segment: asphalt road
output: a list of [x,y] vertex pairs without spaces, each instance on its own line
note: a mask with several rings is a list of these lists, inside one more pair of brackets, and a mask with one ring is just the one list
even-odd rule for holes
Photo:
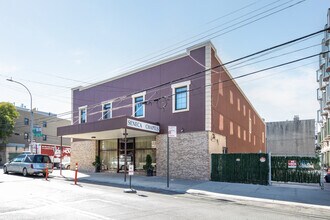
[[216,199],[209,198],[184,194],[167,194],[163,192],[150,192],[138,191],[137,194],[130,194],[124,193],[122,188],[93,184],[82,183],[74,186],[73,182],[52,178],[48,182],[42,177],[24,177],[15,174],[5,175],[0,169],[0,219],[77,219],[81,220],[86,219],[191,219],[274,219],[283,219],[287,220],[294,219],[330,219],[330,210],[320,210],[313,208],[304,208],[291,206],[260,204],[253,202]]

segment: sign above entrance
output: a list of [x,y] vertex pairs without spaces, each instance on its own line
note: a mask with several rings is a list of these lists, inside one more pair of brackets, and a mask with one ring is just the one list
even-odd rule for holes
[[127,126],[130,127],[137,129],[148,131],[152,132],[159,133],[160,129],[161,128],[157,125],[152,124],[139,121],[133,119],[127,118]]

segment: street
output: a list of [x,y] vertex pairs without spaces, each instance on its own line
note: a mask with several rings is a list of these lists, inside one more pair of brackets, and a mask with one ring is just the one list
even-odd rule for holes
[[330,219],[330,211],[322,209],[279,205],[273,205],[251,202],[247,201],[243,202],[230,200],[209,198],[184,194],[176,194],[140,191],[136,194],[128,194],[123,192],[123,188],[119,188],[108,186],[94,184],[80,183],[76,185],[71,181],[55,178],[50,178],[48,182],[41,176],[24,177],[17,174],[5,175],[0,169],[0,190],[1,196],[0,219],[115,219],[214,219],[218,218],[225,219],[278,219],[282,218],[289,219]]

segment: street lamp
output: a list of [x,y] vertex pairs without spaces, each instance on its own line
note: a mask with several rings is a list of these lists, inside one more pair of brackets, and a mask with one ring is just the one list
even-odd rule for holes
[[31,111],[30,120],[30,140],[29,151],[32,152],[31,149],[33,141],[34,136],[33,133],[33,119],[34,121],[33,117],[32,102],[32,95],[29,89],[23,84],[10,78],[11,79],[5,79],[8,81],[22,85],[28,92],[30,96],[30,108],[31,106],[30,113]]

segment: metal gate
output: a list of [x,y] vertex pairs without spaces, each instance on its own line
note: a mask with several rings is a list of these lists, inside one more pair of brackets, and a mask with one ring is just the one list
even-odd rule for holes
[[255,154],[251,153],[247,154],[211,154],[211,181],[229,182],[240,183],[249,183],[267,185],[269,184],[269,161],[268,154],[262,153]]
[[315,157],[309,157],[287,156],[271,156],[271,175],[272,181],[288,182],[311,183],[319,183],[321,174],[320,170],[319,159]]

